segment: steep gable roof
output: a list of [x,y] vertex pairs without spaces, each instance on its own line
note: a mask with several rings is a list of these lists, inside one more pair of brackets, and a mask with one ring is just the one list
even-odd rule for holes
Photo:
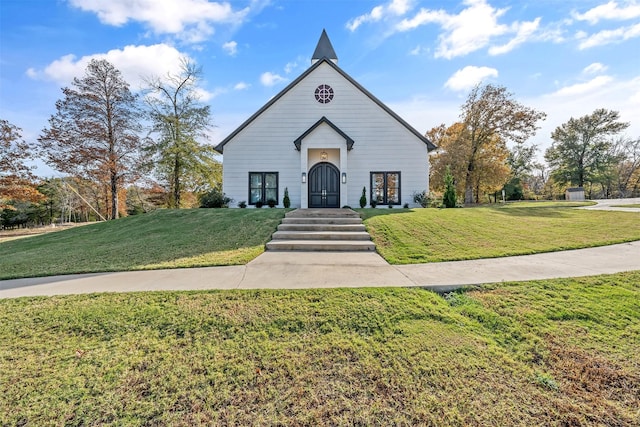
[[353,148],[354,140],[351,138],[334,124],[324,116],[319,120],[293,142],[297,150],[300,151],[302,142],[307,136],[313,132],[316,128],[322,124],[326,124],[330,126],[334,131],[344,138],[347,145],[347,150],[351,150]]
[[364,94],[414,135],[427,146],[428,152],[437,148],[430,140],[421,134],[382,102],[368,91],[339,67],[329,57],[323,57],[316,62],[297,78],[288,85],[268,102],[264,106],[251,116],[234,131],[214,148],[219,152],[223,154],[224,146],[263,113],[306,77],[323,64],[327,64],[340,74]]

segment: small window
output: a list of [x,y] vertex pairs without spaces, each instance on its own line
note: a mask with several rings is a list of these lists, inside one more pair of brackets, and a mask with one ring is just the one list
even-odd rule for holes
[[276,200],[276,205],[279,204],[278,199],[278,172],[249,172],[249,204],[254,205],[259,201],[266,205],[269,200]]
[[370,187],[371,189],[370,200],[376,200],[378,204],[387,205],[401,205],[400,182],[400,172],[371,172],[371,182]]

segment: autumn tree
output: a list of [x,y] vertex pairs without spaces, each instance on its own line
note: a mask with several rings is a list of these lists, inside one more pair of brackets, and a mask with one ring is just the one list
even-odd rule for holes
[[43,197],[35,188],[32,183],[34,177],[31,171],[32,168],[25,163],[34,157],[31,148],[22,138],[21,129],[4,119],[0,119],[0,209],[7,206],[6,203],[12,201],[23,201],[34,202],[39,200]]
[[462,107],[460,118],[464,130],[462,134],[468,147],[465,160],[464,187],[465,203],[479,202],[479,196],[477,192],[477,177],[483,173],[476,173],[477,169],[481,168],[483,150],[492,145],[511,143],[521,144],[536,133],[538,120],[544,119],[546,114],[525,106],[514,100],[512,94],[507,91],[505,87],[488,84],[484,86],[477,85],[471,92]]
[[633,197],[640,194],[640,138],[633,139],[624,137],[617,140],[613,145],[614,155],[621,161],[614,163],[614,177],[618,197]]
[[196,190],[199,185],[216,179],[210,177],[221,168],[214,157],[215,152],[212,146],[200,143],[199,139],[207,139],[205,131],[210,128],[210,107],[200,102],[198,83],[203,71],[193,63],[183,58],[180,71],[176,74],[168,74],[162,78],[158,77],[147,78],[149,92],[145,99],[149,109],[149,113],[156,138],[153,148],[154,161],[156,173],[169,187],[169,207],[181,208],[181,198],[184,191]]
[[611,155],[612,138],[628,127],[629,123],[619,122],[619,112],[605,109],[597,109],[592,114],[583,116],[577,119],[572,118],[567,122],[557,127],[552,133],[553,144],[545,151],[545,158],[552,170],[552,175],[556,182],[584,187],[586,183],[598,182],[598,176],[604,173],[612,164],[613,159]]
[[74,78],[71,87],[62,88],[64,98],[56,102],[56,112],[49,120],[49,126],[43,130],[39,140],[41,145],[40,150],[47,163],[56,170],[103,184],[108,190],[110,205],[108,210],[111,220],[119,217],[119,194],[126,184],[135,180],[142,171],[144,139],[140,137],[141,125],[141,111],[137,102],[137,96],[131,93],[128,84],[117,69],[108,61],[94,59],[88,64],[84,78]]
[[485,193],[493,193],[499,190],[509,178],[510,171],[506,163],[509,152],[503,140],[496,136],[476,149],[474,156],[474,168],[467,181],[468,164],[473,148],[471,139],[467,129],[463,123],[458,122],[448,127],[441,125],[427,132],[427,136],[438,148],[437,152],[431,155],[430,182],[432,191],[443,191],[447,167],[455,180],[456,194],[463,194],[468,180],[479,202],[479,195]]

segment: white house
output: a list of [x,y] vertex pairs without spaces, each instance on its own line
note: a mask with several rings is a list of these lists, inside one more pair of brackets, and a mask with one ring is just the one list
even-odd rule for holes
[[311,208],[352,206],[358,207],[363,188],[366,187],[367,204],[375,198],[380,206],[409,204],[414,207],[413,194],[429,189],[429,173],[428,152],[437,147],[353,79],[337,65],[337,56],[324,29],[309,68],[228,136],[215,148],[223,154],[223,192],[236,202],[245,201],[250,206],[273,199],[280,207],[287,187],[292,207]]

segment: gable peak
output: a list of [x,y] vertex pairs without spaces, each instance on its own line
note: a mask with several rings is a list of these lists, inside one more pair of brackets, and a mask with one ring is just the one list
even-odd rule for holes
[[312,57],[312,64],[316,63],[316,62],[325,57],[329,59],[333,62],[337,64],[338,60],[337,56],[329,39],[325,29],[324,28]]

